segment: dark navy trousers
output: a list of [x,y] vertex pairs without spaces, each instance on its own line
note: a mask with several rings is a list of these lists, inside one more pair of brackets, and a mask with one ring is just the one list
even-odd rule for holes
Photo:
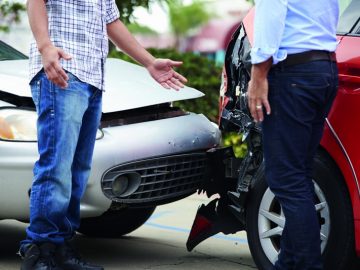
[[286,219],[286,223],[281,239],[281,248],[278,260],[275,265],[275,270],[318,270],[322,269],[320,241],[320,225],[314,205],[314,198],[315,194],[312,176],[313,159],[322,136],[324,123],[336,95],[338,84],[338,74],[336,62],[326,61],[316,61],[290,66],[282,66],[281,63],[275,66],[270,70],[268,78],[269,84],[269,100],[272,111],[271,115],[265,117],[263,124],[263,136],[266,179],[269,186],[281,205]]

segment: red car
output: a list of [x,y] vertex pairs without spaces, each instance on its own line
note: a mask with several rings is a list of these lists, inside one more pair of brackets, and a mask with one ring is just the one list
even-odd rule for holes
[[[220,113],[219,126],[224,131],[237,131],[243,134],[248,147],[248,155],[243,159],[236,159],[229,149],[215,150],[212,154],[217,165],[217,171],[210,172],[214,178],[203,186],[208,195],[219,193],[221,198],[199,208],[187,245],[190,251],[200,242],[217,232],[232,233],[243,229],[247,231],[249,246],[254,260],[259,269],[269,269],[277,259],[280,245],[280,238],[285,223],[285,219],[280,206],[267,186],[264,174],[261,141],[261,127],[253,122],[248,111],[246,98],[247,84],[250,79],[250,51],[253,40],[253,28],[254,10],[252,9],[243,21],[230,42],[226,54],[219,104]],[[360,257],[360,111],[360,0],[340,0],[341,17],[338,29],[339,45],[337,51],[340,84],[337,97],[327,120],[323,137],[315,159],[313,178],[316,196],[316,207],[321,227],[322,250],[325,270],[343,270],[358,269],[356,257]],[[220,180],[221,172],[225,176]]]

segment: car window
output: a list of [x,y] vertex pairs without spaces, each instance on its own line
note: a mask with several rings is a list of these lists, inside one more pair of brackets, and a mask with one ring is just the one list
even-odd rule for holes
[[355,29],[354,32],[356,35],[360,35],[360,19],[359,21],[354,29]]
[[14,60],[27,59],[27,57],[23,54],[5,43],[1,41],[0,42],[0,61],[9,60]]
[[339,0],[340,10],[340,18],[338,28],[338,34],[342,35],[350,33],[354,28],[354,27],[359,20],[360,8],[360,0]]

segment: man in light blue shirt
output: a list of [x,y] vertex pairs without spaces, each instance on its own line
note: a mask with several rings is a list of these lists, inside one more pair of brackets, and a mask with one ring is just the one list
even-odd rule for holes
[[314,203],[314,186],[312,180],[312,162],[321,138],[325,119],[336,95],[338,80],[336,61],[334,52],[337,46],[336,31],[339,14],[338,0],[255,0],[256,9],[255,13],[254,44],[251,55],[253,64],[248,91],[249,108],[255,121],[262,122],[266,180],[282,207],[286,220],[285,228],[282,234],[280,253],[273,269],[282,270],[322,270],[320,240],[320,227]]

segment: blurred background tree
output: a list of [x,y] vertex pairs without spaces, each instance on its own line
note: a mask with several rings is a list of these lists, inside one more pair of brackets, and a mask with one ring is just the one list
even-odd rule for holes
[[208,22],[212,15],[206,8],[204,2],[196,0],[190,4],[185,5],[182,0],[169,0],[168,2],[169,12],[170,26],[173,33],[176,39],[175,47],[179,48],[181,38],[184,38],[185,35],[189,34],[190,31],[199,27],[203,25]]
[[6,0],[2,0],[0,4],[0,31],[7,32],[8,32],[10,28],[9,28],[12,23],[16,23],[20,22],[20,13],[25,10],[25,5],[21,3],[17,2],[11,2]]
[[154,35],[159,34],[156,31],[151,28],[147,26],[141,25],[136,22],[132,22],[132,23],[127,24],[127,27],[130,32],[136,34],[150,35]]
[[120,18],[123,22],[127,24],[131,22],[132,16],[134,12],[134,9],[138,7],[143,7],[147,9],[155,2],[162,3],[160,4],[165,4],[173,0],[115,0],[120,12]]

